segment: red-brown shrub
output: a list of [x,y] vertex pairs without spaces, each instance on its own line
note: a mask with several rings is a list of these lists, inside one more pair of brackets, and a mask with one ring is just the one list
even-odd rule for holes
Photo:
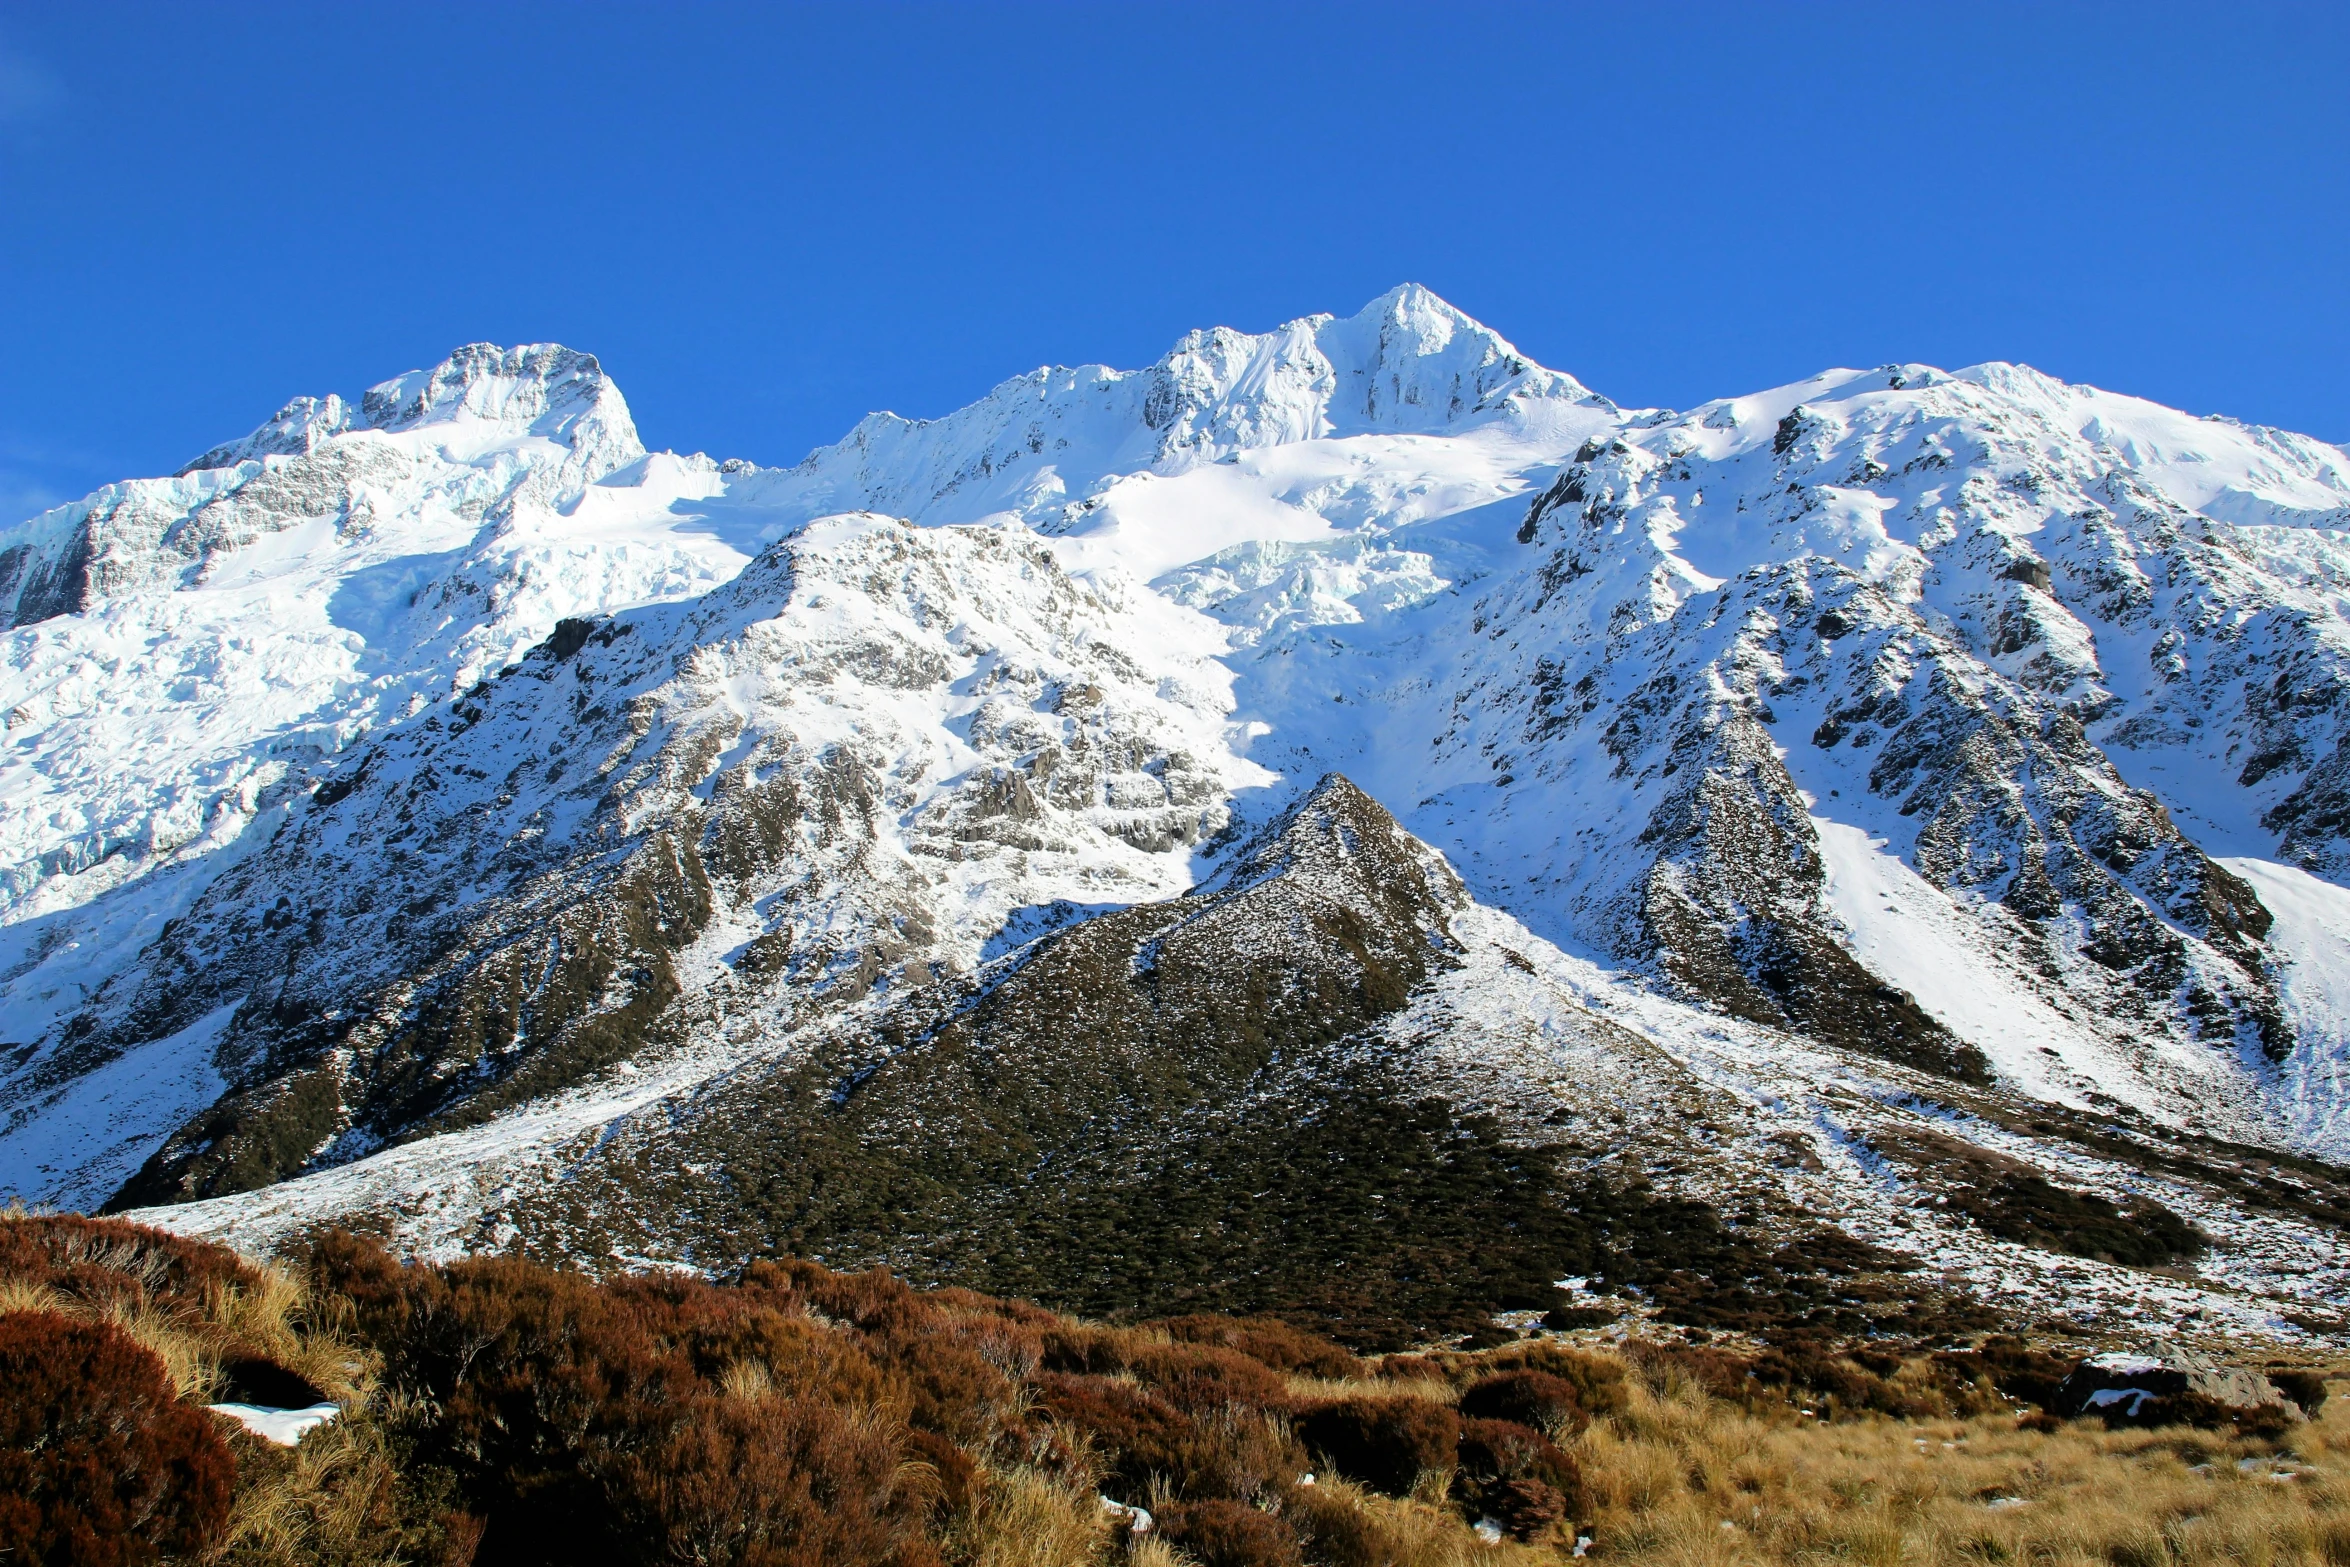
[[258,1280],[254,1269],[226,1248],[119,1220],[92,1219],[74,1215],[0,1215],[0,1275],[37,1281],[95,1307],[117,1302],[146,1304],[160,1308],[201,1307],[209,1290],[220,1284],[249,1286]]
[[160,1359],[114,1329],[46,1312],[0,1314],[0,1560],[74,1567],[119,1567],[197,1551],[214,1541],[227,1517],[235,1466],[211,1414],[178,1401]]
[[1215,1499],[1174,1505],[1164,1510],[1158,1523],[1167,1538],[1205,1567],[1300,1567],[1303,1559],[1296,1534],[1282,1519],[1238,1501]]
[[1447,1380],[1446,1368],[1442,1362],[1431,1356],[1415,1354],[1392,1354],[1379,1360],[1372,1374],[1378,1379],[1394,1381],[1414,1381],[1418,1380],[1439,1381]]
[[[884,1273],[839,1277],[799,1262],[755,1267],[729,1287],[678,1274],[636,1276],[604,1284],[516,1259],[471,1259],[442,1268],[402,1267],[363,1242],[329,1236],[312,1249],[313,1275],[351,1298],[360,1330],[386,1354],[386,1376],[433,1413],[413,1435],[420,1459],[449,1469],[468,1505],[485,1518],[481,1562],[676,1560],[789,1567],[833,1561],[928,1562],[923,1520],[951,1488],[969,1492],[971,1462],[946,1441],[904,1444],[887,1423],[892,1410],[935,1426],[960,1427],[1011,1401],[1011,1383],[969,1348],[922,1330],[945,1319]],[[721,1398],[715,1385],[736,1366],[758,1367],[770,1388],[763,1397]],[[805,1316],[807,1305],[863,1326],[827,1328]]]
[[1541,1431],[1518,1423],[1482,1418],[1463,1420],[1457,1450],[1459,1472],[1465,1477],[1487,1479],[1538,1478],[1571,1493],[1579,1484],[1579,1470],[1574,1459]]
[[1463,1391],[1458,1405],[1463,1416],[1514,1422],[1526,1426],[1580,1430],[1590,1422],[1573,1383],[1542,1371],[1520,1370],[1481,1378]]
[[1350,1378],[1363,1374],[1363,1364],[1356,1355],[1333,1342],[1277,1318],[1189,1315],[1165,1319],[1156,1324],[1178,1341],[1219,1346],[1236,1351],[1280,1372],[1331,1378]]
[[979,1473],[975,1462],[961,1447],[937,1432],[915,1428],[907,1433],[904,1446],[907,1458],[930,1466],[936,1477],[935,1494],[940,1505],[950,1513],[967,1510],[974,1496]]
[[1263,1364],[1233,1350],[1208,1346],[1151,1344],[1138,1348],[1129,1361],[1130,1370],[1179,1409],[1199,1413],[1226,1406],[1259,1409],[1282,1409],[1288,1404],[1287,1387],[1282,1378]]
[[413,1433],[418,1459],[449,1470],[470,1510],[485,1521],[479,1559],[484,1565],[617,1558],[626,1556],[613,1487],[634,1451],[665,1439],[681,1408],[702,1390],[690,1341],[719,1327],[713,1287],[686,1280],[629,1280],[609,1286],[515,1258],[471,1259],[440,1268],[399,1265],[369,1243],[329,1236],[312,1249],[313,1276],[352,1300],[357,1328],[384,1354],[386,1381],[416,1397],[434,1416]]
[[1542,1432],[1522,1424],[1473,1417],[1462,1424],[1456,1492],[1469,1517],[1490,1516],[1519,1539],[1532,1539],[1548,1532],[1553,1525],[1581,1509],[1583,1498],[1579,1465]]
[[857,1274],[835,1273],[819,1264],[790,1257],[767,1265],[788,1277],[794,1287],[827,1315],[870,1333],[905,1334],[919,1331],[927,1322],[931,1310],[912,1290],[881,1267]]
[[1180,1496],[1256,1500],[1294,1476],[1302,1455],[1275,1428],[1251,1419],[1193,1418],[1152,1392],[1118,1381],[1044,1372],[1035,1383],[1037,1409],[1090,1435],[1108,1462],[1108,1474],[1130,1491],[1142,1491],[1155,1479],[1168,1483]]
[[[715,1380],[736,1364],[754,1364],[765,1371],[776,1390],[784,1395],[856,1406],[906,1405],[910,1399],[901,1384],[884,1370],[848,1335],[823,1328],[801,1315],[789,1315],[764,1305],[754,1305],[696,1326],[689,1339],[695,1365],[703,1376]],[[714,1290],[709,1293],[723,1301],[728,1292]]]
[[917,1333],[885,1340],[874,1347],[878,1359],[897,1378],[910,1402],[910,1419],[915,1425],[965,1440],[980,1440],[1017,1407],[1017,1391],[1010,1377],[977,1352],[947,1338]]
[[1554,1342],[1534,1341],[1503,1350],[1472,1363],[1479,1375],[1522,1370],[1542,1373],[1564,1380],[1574,1388],[1576,1400],[1582,1411],[1593,1418],[1618,1412],[1627,1405],[1622,1364]]
[[1498,1482],[1484,1490],[1483,1513],[1495,1519],[1507,1533],[1520,1540],[1532,1542],[1550,1535],[1569,1514],[1569,1501],[1560,1490],[1538,1479],[1518,1478]]
[[628,1554],[647,1561],[694,1563],[699,1567],[829,1567],[850,1562],[902,1567],[933,1558],[922,1531],[936,1487],[927,1471],[901,1466],[899,1445],[887,1432],[853,1420],[832,1404],[770,1397],[752,1401],[702,1398],[680,1403],[661,1435],[613,1460],[605,1474]]
[[1460,1426],[1453,1410],[1415,1398],[1379,1399],[1355,1397],[1331,1401],[1310,1407],[1295,1420],[1297,1435],[1312,1449],[1323,1454],[1341,1474],[1394,1495],[1408,1494],[1423,1471],[1449,1467],[1454,1461]]
[[1064,1323],[1043,1332],[1040,1368],[1050,1372],[1101,1375],[1124,1371],[1137,1340],[1130,1333],[1079,1323]]

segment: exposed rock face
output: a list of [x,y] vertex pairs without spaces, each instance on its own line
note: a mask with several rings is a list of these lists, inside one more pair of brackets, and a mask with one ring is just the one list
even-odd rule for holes
[[1750,1020],[1790,1027],[1814,1037],[1972,1082],[1990,1080],[1982,1052],[1953,1036],[1903,992],[1867,972],[1834,938],[1822,897],[1823,867],[1802,801],[1759,723],[1733,715],[1674,767],[1686,780],[1660,803],[1636,842],[1655,856],[1637,887],[1637,934],[1627,933],[1618,949],[1630,957],[1650,956],[1682,992]]
[[[1516,536],[1539,556],[1533,568],[1487,593],[1472,618],[1507,672],[1458,695],[1437,749],[1497,772],[1507,817],[1605,773],[1619,803],[1612,821],[1585,817],[1552,883],[1565,925],[1599,933],[1612,951],[1739,1015],[1842,1030],[1838,1041],[1979,1080],[1993,1068],[1977,1046],[1954,1038],[1900,986],[1850,961],[1851,910],[1832,910],[1823,894],[1819,821],[1858,814],[1886,833],[1912,869],[1979,920],[1999,963],[2121,1047],[2149,1035],[2282,1061],[2296,1043],[2264,944],[2272,918],[2253,889],[2191,842],[2156,795],[2129,782],[2090,731],[2146,736],[2111,721],[2124,705],[2102,682],[2080,624],[2056,597],[2071,580],[2102,583],[2116,615],[2141,615],[2114,566],[2097,576],[2068,548],[2055,571],[2011,531],[2026,482],[2055,493],[2044,460],[2025,463],[2009,488],[1968,483],[1955,508],[1922,498],[1930,523],[1918,547],[1885,535],[1878,501],[1823,479],[1844,466],[1891,488],[1893,471],[1872,453],[1893,450],[1799,409],[1783,419],[1769,446],[1716,455],[1671,424],[1632,440],[1590,441],[1530,506]],[[1851,537],[1876,553],[1865,560],[1849,546],[1710,580],[1680,548],[1725,488],[1756,531]],[[2183,557],[2165,569],[2174,592],[2218,592],[2212,557],[2155,528]],[[2112,523],[2076,516],[2065,526],[2117,548]],[[1916,471],[1933,474],[1942,448],[1928,435]],[[2111,491],[2112,476],[2071,478]]]

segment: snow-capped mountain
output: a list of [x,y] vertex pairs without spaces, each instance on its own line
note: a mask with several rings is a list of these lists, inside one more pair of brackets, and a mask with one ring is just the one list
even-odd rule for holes
[[[1846,371],[1680,413],[1623,410],[1408,285],[1351,317],[1191,334],[1148,371],[1040,369],[937,421],[878,414],[790,470],[642,451],[619,393],[587,355],[475,345],[361,399],[306,398],[170,479],[126,481],[0,535],[8,757],[0,781],[1,1185],[46,1202],[178,1203],[170,1222],[254,1237],[360,1209],[396,1216],[415,1242],[697,1258],[816,1242],[953,1275],[973,1223],[1033,1223],[985,1194],[1046,1189],[1020,1160],[1064,1134],[1102,1192],[1137,1150],[1370,1069],[1397,1095],[1438,1094],[1535,1141],[1558,1130],[1718,1202],[1821,1212],[1989,1287],[2066,1276],[2083,1297],[2082,1264],[1913,1207],[2014,1160],[2120,1203],[2163,1202],[2221,1239],[2192,1307],[2268,1322],[2343,1281],[2334,1157],[2350,1154],[2349,455],[2309,438],[2192,416],[2003,365]],[[969,1146],[968,1190],[900,1237],[785,1189],[836,1154],[819,1105],[861,1105],[857,1147]],[[996,1062],[1009,1120],[963,1121],[942,1045]],[[1166,977],[1192,931],[1251,1024]],[[1313,832],[1377,861],[1282,896]],[[1049,1022],[1097,1009],[1108,1075]],[[751,1151],[743,1127],[775,1127],[801,1163]]]

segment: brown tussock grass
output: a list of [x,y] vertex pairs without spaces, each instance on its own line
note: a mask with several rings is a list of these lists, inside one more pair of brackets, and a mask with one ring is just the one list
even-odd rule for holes
[[1317,1476],[1317,1486],[1377,1520],[1393,1552],[1395,1567],[1545,1567],[1560,1560],[1564,1551],[1546,1546],[1527,1546],[1506,1539],[1495,1545],[1486,1545],[1466,1529],[1456,1510],[1422,1493],[1410,1498],[1391,1498],[1336,1476]]
[[1098,1492],[1090,1481],[1023,1465],[984,1468],[980,1502],[949,1531],[944,1555],[957,1567],[1090,1567],[1111,1557],[1109,1520],[1100,1509]]
[[2314,1421],[2276,1443],[2184,1428],[2111,1431],[2080,1421],[2047,1433],[2023,1429],[2008,1415],[1932,1421],[1869,1418],[1828,1425],[1777,1412],[1759,1415],[1717,1399],[1668,1374],[1632,1378],[1627,1408],[1596,1423],[1569,1447],[1583,1465],[1596,1556],[1685,1567],[1844,1562],[1890,1567],[2024,1563],[2040,1567],[2189,1567],[2225,1563],[2270,1567],[2350,1567],[2350,1420],[2337,1393]]
[[395,1508],[400,1474],[377,1425],[370,1420],[337,1421],[307,1433],[297,1447],[282,1456],[247,1450],[247,1476],[239,1488],[224,1536],[203,1559],[208,1564],[239,1567],[387,1567],[410,1560],[403,1538],[383,1525]]
[[1353,1397],[1410,1397],[1445,1405],[1457,1404],[1460,1390],[1452,1384],[1430,1378],[1412,1377],[1389,1380],[1366,1378],[1332,1378],[1292,1375],[1285,1379],[1291,1398],[1300,1404]]

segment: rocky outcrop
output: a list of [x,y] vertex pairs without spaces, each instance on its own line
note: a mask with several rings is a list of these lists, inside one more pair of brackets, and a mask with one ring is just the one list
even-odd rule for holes
[[2262,1373],[2225,1364],[2182,1346],[2154,1345],[2138,1352],[2107,1352],[2088,1357],[2067,1376],[2057,1391],[2050,1411],[2063,1417],[2098,1416],[2113,1424],[2154,1425],[2189,1419],[2203,1407],[2236,1414],[2263,1409],[2295,1423],[2302,1419],[2300,1410]]
[[1822,897],[1823,868],[1803,801],[1759,723],[1733,715],[1676,760],[1685,782],[1658,806],[1636,843],[1653,857],[1637,888],[1638,935],[1625,937],[1621,950],[1652,959],[1682,992],[1751,1021],[1780,1025],[1836,1045],[1970,1082],[1988,1082],[1991,1072],[1982,1054],[1925,1013],[1909,994],[1871,974],[1840,945]]

